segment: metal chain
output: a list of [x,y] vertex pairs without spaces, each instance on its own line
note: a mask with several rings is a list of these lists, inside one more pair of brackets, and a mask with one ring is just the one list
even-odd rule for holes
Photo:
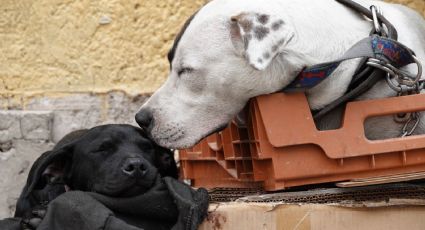
[[402,129],[401,135],[399,136],[404,137],[409,136],[413,134],[413,133],[416,129],[420,122],[420,116],[418,112],[414,112],[412,113],[411,113],[410,117],[405,124]]
[[[425,79],[421,79],[422,75],[422,66],[419,60],[412,53],[412,57],[417,67],[417,72],[416,76],[413,75],[405,71],[401,70],[386,62],[374,58],[370,58],[367,63],[370,66],[381,69],[387,73],[386,80],[388,84],[391,89],[397,92],[397,96],[403,96],[408,95],[419,94],[422,89],[423,91],[425,84]],[[409,113],[398,114],[394,115],[394,120],[399,123],[404,123],[403,127],[401,131],[400,137],[404,137],[412,135],[418,126],[420,122],[420,117],[419,112],[413,112]],[[373,16],[373,22],[376,33],[382,36],[386,36],[385,32],[382,25],[377,16],[378,14],[382,15],[382,11],[376,6],[372,5],[370,8]]]
[[378,7],[377,7],[374,5],[373,4],[370,8],[370,9],[372,13],[372,17],[374,25],[375,32],[380,35],[383,36],[387,37],[387,35],[386,33],[383,29],[383,27],[381,23],[378,18],[378,14],[383,15],[383,11]]

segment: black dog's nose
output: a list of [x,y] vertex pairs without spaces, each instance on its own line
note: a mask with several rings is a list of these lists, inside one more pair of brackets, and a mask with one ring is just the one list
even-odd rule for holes
[[142,177],[147,173],[148,169],[148,168],[145,162],[142,160],[138,158],[128,158],[124,163],[122,168],[122,172],[127,175],[133,177]]
[[135,119],[136,121],[139,125],[142,128],[146,131],[149,132],[152,127],[153,115],[152,113],[149,109],[145,108],[143,109],[142,109],[136,114]]

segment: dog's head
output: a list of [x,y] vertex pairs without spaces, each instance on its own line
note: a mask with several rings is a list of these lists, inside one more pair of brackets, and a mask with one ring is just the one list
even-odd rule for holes
[[163,146],[174,148],[182,148],[192,146],[205,136],[226,126],[231,119],[241,110],[250,98],[263,94],[274,92],[291,82],[295,76],[294,72],[299,71],[302,67],[294,68],[292,64],[294,58],[280,58],[280,53],[291,52],[289,44],[294,34],[289,21],[275,11],[275,3],[265,4],[261,1],[227,1],[217,0],[209,3],[188,20],[183,29],[177,37],[168,56],[171,68],[167,81],[155,93],[141,108],[135,117],[138,124],[146,130],[154,141]]
[[141,129],[128,125],[106,125],[96,127],[86,131],[74,140],[64,142],[53,150],[45,153],[35,162],[31,170],[26,184],[20,198],[22,207],[24,201],[36,191],[43,190],[49,182],[58,177],[63,178],[64,184],[71,190],[90,191],[110,196],[133,196],[147,191],[154,183],[158,175],[177,178],[177,168],[171,151],[155,144],[147,138]]

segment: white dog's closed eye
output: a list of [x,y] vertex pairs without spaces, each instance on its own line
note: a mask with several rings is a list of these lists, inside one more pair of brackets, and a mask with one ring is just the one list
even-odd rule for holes
[[292,38],[293,34],[288,27],[285,27],[285,22],[283,18],[273,15],[252,12],[250,13],[241,13],[238,15],[231,17],[231,22],[230,29],[232,42],[238,53],[244,56],[252,67],[258,70],[264,70],[271,62],[276,55],[282,51],[281,49],[285,43],[286,43]]
[[181,76],[183,74],[191,73],[194,69],[190,67],[184,67],[180,68],[177,72],[178,76]]

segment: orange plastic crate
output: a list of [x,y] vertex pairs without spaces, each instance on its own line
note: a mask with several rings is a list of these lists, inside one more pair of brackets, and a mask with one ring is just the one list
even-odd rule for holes
[[[248,187],[254,184],[263,186],[268,191],[278,190],[296,186],[329,182],[345,181],[354,179],[376,177],[419,172],[425,172],[425,135],[371,141],[365,137],[363,124],[365,119],[369,117],[425,110],[425,95],[418,95],[354,102],[348,103],[341,128],[334,130],[320,131],[316,128],[304,94],[289,94],[277,93],[254,98],[250,103],[247,136],[243,127],[237,127],[239,132],[235,132],[235,123],[218,134],[212,135],[192,149],[181,151],[183,177],[194,180],[194,186],[215,187]],[[195,153],[197,161],[187,156]],[[222,172],[215,174],[208,171]]]
[[219,187],[242,188],[247,188],[262,187],[262,183],[257,183],[253,181],[253,169],[250,151],[250,146],[248,140],[248,132],[247,127],[239,127],[236,123],[232,122],[227,128],[220,132],[211,135],[203,140],[192,148],[179,151],[182,174],[184,179],[190,179],[193,186],[200,186],[210,188]]

